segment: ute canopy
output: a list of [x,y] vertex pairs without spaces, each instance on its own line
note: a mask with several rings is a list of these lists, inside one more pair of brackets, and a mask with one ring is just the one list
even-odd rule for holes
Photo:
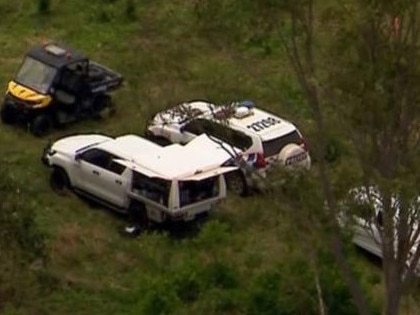
[[165,147],[152,148],[142,154],[137,155],[129,162],[121,162],[128,167],[134,169],[147,169],[159,176],[166,179],[182,179],[191,176],[211,171],[215,171],[220,168],[226,162],[234,157],[230,151],[210,139],[204,134],[195,138],[186,145],[173,144]]

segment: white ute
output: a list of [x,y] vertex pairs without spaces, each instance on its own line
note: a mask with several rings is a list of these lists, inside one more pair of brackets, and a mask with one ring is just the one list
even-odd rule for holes
[[127,135],[114,138],[102,135],[94,134],[70,136],[59,140],[45,148],[42,157],[43,163],[52,168],[50,180],[53,189],[60,192],[65,188],[70,188],[117,211],[128,212],[133,209],[140,213],[145,223],[151,221],[160,223],[168,219],[187,221],[193,219],[196,215],[209,211],[214,204],[226,197],[224,173],[237,170],[236,166],[222,167],[223,163],[231,159],[231,155],[224,149],[204,135],[184,146],[177,144],[164,147],[135,135]]
[[[205,133],[224,142],[234,148],[241,150],[243,156],[252,167],[260,176],[265,177],[268,169],[275,164],[287,166],[299,166],[309,169],[311,165],[311,159],[306,144],[302,135],[295,125],[288,121],[255,107],[253,101],[245,101],[233,103],[229,105],[217,105],[203,101],[193,101],[184,103],[156,114],[147,126],[146,135],[157,142],[164,140],[174,143],[187,143],[199,135]],[[243,173],[243,190],[253,185],[252,180]],[[229,177],[227,183],[229,184]]]

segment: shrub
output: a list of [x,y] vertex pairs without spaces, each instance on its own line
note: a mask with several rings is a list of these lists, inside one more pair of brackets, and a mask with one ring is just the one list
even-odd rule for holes
[[50,0],[38,0],[38,13],[42,15],[48,14],[50,11],[50,7],[51,3]]
[[[287,314],[318,314],[319,312],[314,276],[310,266],[305,258],[301,257],[295,257],[271,270],[266,271],[254,280],[246,296],[245,302],[247,314],[260,314],[264,315]],[[357,311],[353,303],[351,295],[338,270],[330,256],[322,253],[320,258],[318,274],[322,290],[323,298],[328,314],[339,314],[348,315],[357,314]]]
[[125,16],[128,20],[133,21],[137,20],[136,19],[136,8],[135,1],[133,0],[126,0],[125,11]]
[[141,314],[149,315],[169,314],[175,311],[176,307],[179,303],[179,300],[176,294],[168,284],[160,283],[158,282],[149,289],[143,299],[142,306],[142,310]]

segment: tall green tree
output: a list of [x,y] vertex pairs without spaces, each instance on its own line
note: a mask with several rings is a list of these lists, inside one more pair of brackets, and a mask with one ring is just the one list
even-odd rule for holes
[[366,185],[376,185],[380,196],[380,202],[384,215],[383,223],[373,222],[377,227],[382,240],[383,268],[385,283],[384,314],[397,314],[402,294],[406,292],[420,258],[420,247],[416,247],[420,232],[418,224],[420,207],[416,201],[418,194],[417,185],[419,180],[420,106],[420,95],[418,87],[420,83],[420,38],[419,1],[409,0],[407,1],[354,1],[352,7],[344,7],[340,18],[335,22],[338,26],[336,40],[332,50],[337,58],[332,62],[329,83],[335,113],[342,118],[344,128],[352,142]]
[[[336,219],[341,209],[337,199],[335,181],[324,158],[327,147],[329,119],[340,121],[340,131],[346,134],[355,153],[356,168],[360,168],[364,187],[375,187],[379,194],[379,206],[383,211],[383,222],[371,220],[379,232],[383,257],[383,274],[385,282],[383,313],[388,314],[398,314],[401,298],[408,288],[413,276],[413,272],[419,261],[420,249],[417,245],[420,232],[418,224],[419,212],[416,187],[418,182],[419,120],[420,116],[418,87],[420,75],[418,1],[354,1],[334,8],[322,23],[318,17],[321,9],[315,10],[315,1],[287,1],[286,9],[290,15],[289,35],[281,34],[283,43],[316,124],[318,168],[318,177],[330,219],[327,223],[332,249],[352,291],[355,302],[361,314],[367,314],[369,310],[359,285],[351,277],[351,272],[343,256],[343,245],[339,235],[340,227]],[[320,37],[327,48],[321,46]]]
[[[276,33],[285,50],[315,124],[315,143],[313,154],[318,162],[314,169],[325,206],[325,215],[320,214],[323,228],[327,230],[326,238],[353,296],[354,301],[360,314],[370,313],[366,298],[345,256],[340,224],[337,219],[342,207],[339,192],[341,187],[349,187],[348,178],[337,176],[325,159],[331,132],[330,125],[332,121],[338,121],[336,133],[340,135],[344,134],[354,156],[353,163],[354,173],[361,173],[360,182],[367,187],[375,187],[380,195],[379,202],[384,214],[383,223],[372,222],[380,232],[385,284],[383,314],[398,314],[401,298],[407,291],[420,256],[420,247],[415,247],[420,233],[418,224],[419,208],[413,201],[417,198],[416,184],[419,180],[418,154],[420,137],[419,89],[420,25],[418,20],[419,0],[354,0],[343,3],[309,0],[294,0],[272,1],[255,1],[235,1],[236,12],[243,10],[244,14],[237,13],[231,17],[229,24],[246,29],[250,40],[258,39],[266,44]],[[231,20],[248,18],[247,23]],[[213,15],[218,24],[223,22]],[[203,0],[199,3],[204,6],[207,2]],[[264,49],[268,53],[274,49]]]

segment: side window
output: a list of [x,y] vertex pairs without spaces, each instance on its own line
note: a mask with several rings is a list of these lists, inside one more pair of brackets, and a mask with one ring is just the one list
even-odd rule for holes
[[119,175],[121,175],[124,171],[126,168],[126,167],[114,161],[114,159],[118,159],[118,157],[113,157],[109,165],[109,167],[107,167],[108,170]]
[[163,205],[168,206],[169,197],[171,185],[171,182],[163,179],[157,178],[149,177],[143,174],[134,171],[133,173],[132,188],[134,192],[139,194],[146,198]]
[[182,207],[191,204],[207,199],[209,199],[217,196],[219,190],[218,183],[218,177],[214,177],[206,179],[199,181],[179,181],[180,206]]
[[195,119],[191,121],[184,126],[183,131],[188,132],[193,134],[198,135],[205,133],[207,131],[206,128],[206,122],[208,121],[201,119]]
[[248,136],[242,132],[233,129],[228,126],[212,121],[208,121],[207,131],[210,135],[215,137],[234,147],[244,150],[248,149],[252,144],[252,139]]
[[237,148],[244,150],[248,149],[252,144],[252,139],[248,136],[242,132],[232,129],[227,126],[217,122],[209,120],[203,119],[195,119],[185,125],[184,130],[185,131],[198,135],[205,133],[216,138],[221,140],[226,143]]
[[120,175],[125,171],[126,167],[114,161],[116,159],[120,159],[120,158],[105,151],[97,149],[92,149],[87,151],[82,154],[81,159],[88,163],[92,164],[107,170],[116,174]]
[[106,168],[110,162],[111,158],[110,154],[104,151],[97,149],[92,149],[85,152],[81,155],[81,159],[88,163],[95,165],[102,168]]

